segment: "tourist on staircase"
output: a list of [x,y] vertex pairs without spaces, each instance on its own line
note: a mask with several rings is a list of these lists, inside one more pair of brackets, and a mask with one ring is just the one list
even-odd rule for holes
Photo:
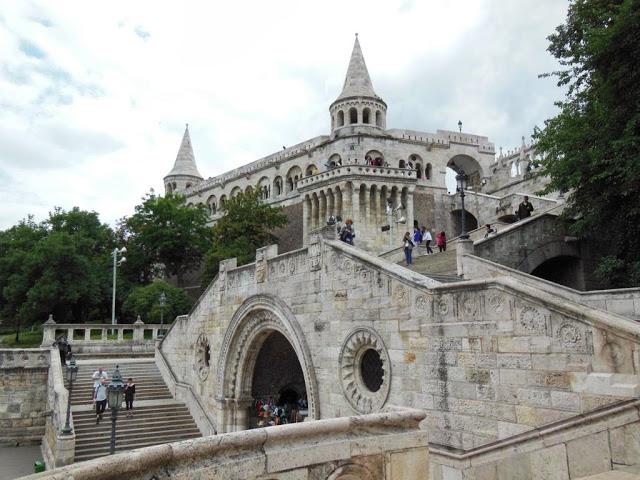
[[126,408],[127,412],[127,417],[133,417],[133,403],[135,395],[136,387],[134,382],[132,378],[129,378],[124,388]]
[[520,203],[518,207],[517,214],[519,219],[522,220],[526,218],[530,217],[534,209],[532,205],[529,201],[528,195],[527,197],[525,194],[523,202]]
[[403,247],[407,266],[412,265],[412,250],[415,245],[411,238],[410,232],[406,232],[403,239]]
[[108,381],[106,379],[102,379],[96,388],[95,393],[96,417],[96,424],[99,424],[100,421],[106,408],[107,400],[107,385]]
[[355,229],[353,225],[353,221],[351,219],[347,219],[342,227],[340,231],[340,235],[339,236],[340,240],[351,245],[355,244],[353,240],[355,236]]
[[439,249],[439,252],[446,252],[447,241],[445,232],[443,231],[442,231],[436,235],[436,243]]
[[95,396],[96,390],[101,383],[102,383],[103,378],[104,380],[108,379],[108,373],[101,367],[100,366],[97,370],[93,373],[92,378],[94,380],[92,394],[92,399],[95,400]]
[[425,244],[426,250],[426,255],[434,253],[430,245],[433,239],[431,234],[429,230],[424,226],[422,226],[421,232],[422,240]]

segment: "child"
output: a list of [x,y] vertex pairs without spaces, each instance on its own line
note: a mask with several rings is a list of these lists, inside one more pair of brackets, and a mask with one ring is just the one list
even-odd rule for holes
[[135,393],[135,385],[132,378],[129,378],[124,388],[126,408],[127,412],[127,417],[133,417],[133,404]]
[[436,243],[438,247],[440,252],[446,252],[446,235],[444,231],[442,231],[436,235]]

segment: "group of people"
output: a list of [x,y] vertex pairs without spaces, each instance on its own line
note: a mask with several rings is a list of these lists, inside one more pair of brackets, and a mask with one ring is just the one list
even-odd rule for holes
[[[107,404],[109,377],[107,371],[100,367],[93,373],[92,378],[94,381],[93,385],[92,400],[95,405],[96,413],[96,424],[99,424],[103,417]],[[124,394],[126,407],[127,417],[133,417],[133,403],[136,391],[136,386],[132,378],[128,378],[127,382],[124,387]]]
[[353,246],[355,235],[356,237],[355,230],[352,219],[346,219],[343,224],[342,218],[338,214],[338,216],[331,215],[327,221],[327,225],[333,226],[334,224],[336,227],[336,232],[338,239]]
[[[403,238],[403,248],[406,264],[410,266],[413,262],[412,252],[414,247],[424,244],[426,251],[426,256],[435,253],[431,246],[433,239],[431,232],[424,226],[421,227],[415,226],[412,236],[410,232],[406,232]],[[441,231],[435,235],[435,243],[440,253],[446,252],[447,242],[446,232]]]
[[276,404],[270,396],[268,399],[257,399],[254,404],[258,418],[257,427],[261,427],[272,426],[291,423],[295,423],[303,421],[308,411],[308,405],[306,400],[302,398],[298,399],[295,403],[284,402],[280,405]]

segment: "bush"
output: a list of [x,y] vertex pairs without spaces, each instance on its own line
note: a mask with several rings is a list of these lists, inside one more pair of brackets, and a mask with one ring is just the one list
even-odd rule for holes
[[160,301],[159,300],[161,293],[165,292],[166,300],[166,304],[164,308],[164,323],[170,323],[179,315],[183,315],[188,313],[192,305],[192,301],[182,289],[174,287],[163,281],[155,281],[148,285],[134,289],[128,296],[125,301],[122,308],[123,316],[134,321],[139,315],[144,323],[160,323],[161,313]]

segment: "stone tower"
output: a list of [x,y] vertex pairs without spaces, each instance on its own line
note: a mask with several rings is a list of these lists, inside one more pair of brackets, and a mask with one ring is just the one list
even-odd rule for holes
[[358,38],[357,33],[342,91],[338,97],[330,106],[331,122],[331,133],[339,136],[342,131],[350,134],[363,129],[375,129],[382,130],[386,129],[386,115],[387,105],[375,92],[367,69]]
[[178,191],[182,191],[204,180],[197,168],[189,133],[188,125],[187,123],[181,144],[172,170],[164,177],[165,193],[170,193]]

